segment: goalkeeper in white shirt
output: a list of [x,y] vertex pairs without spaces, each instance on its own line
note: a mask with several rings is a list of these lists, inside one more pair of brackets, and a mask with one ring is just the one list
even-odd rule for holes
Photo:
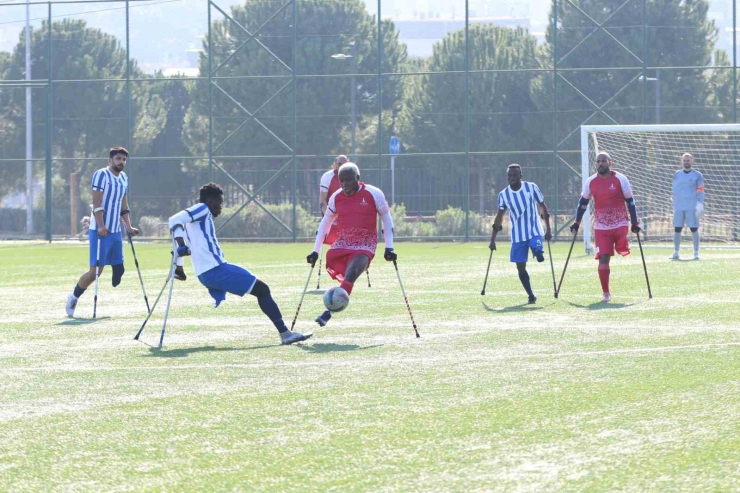
[[674,219],[674,253],[670,258],[677,261],[680,257],[679,253],[682,229],[686,225],[691,230],[694,252],[694,259],[699,261],[699,221],[703,215],[704,211],[705,185],[703,175],[692,168],[694,157],[688,153],[684,153],[681,158],[683,168],[675,172],[672,185],[673,195]]

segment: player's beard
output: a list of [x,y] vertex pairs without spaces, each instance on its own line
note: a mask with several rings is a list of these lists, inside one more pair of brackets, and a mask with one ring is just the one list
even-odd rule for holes
[[610,170],[608,166],[599,166],[597,169],[598,173],[601,175],[606,175],[608,174]]

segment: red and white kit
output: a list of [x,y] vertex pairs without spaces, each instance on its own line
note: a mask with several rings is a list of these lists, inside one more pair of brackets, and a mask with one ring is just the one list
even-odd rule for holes
[[378,242],[377,216],[381,216],[385,237],[385,248],[393,248],[393,225],[388,204],[382,191],[375,187],[359,182],[359,191],[348,197],[340,189],[330,196],[328,206],[320,225],[314,247],[314,251],[318,252],[330,227],[332,231],[336,231],[336,238],[327,254],[326,269],[330,276],[342,282],[348,262],[357,255],[366,255],[372,262]]
[[[322,175],[320,182],[320,190],[327,193],[327,197],[331,197],[335,192],[341,189],[337,171],[329,170]],[[336,228],[332,227],[326,236],[324,243],[330,245],[336,240]],[[331,226],[336,226],[336,221],[335,223]]]
[[589,200],[593,198],[594,202],[595,236],[596,259],[603,255],[614,255],[615,251],[623,256],[629,255],[630,251],[628,236],[630,222],[625,200],[633,197],[631,186],[626,176],[615,171],[611,171],[611,175],[606,178],[602,178],[597,174],[590,176],[583,186],[582,197]]

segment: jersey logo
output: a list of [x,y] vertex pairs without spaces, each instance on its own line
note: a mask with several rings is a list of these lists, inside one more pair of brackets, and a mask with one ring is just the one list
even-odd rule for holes
[[360,205],[365,206],[369,205],[368,204],[363,196],[361,203],[360,204]]
[[615,186],[614,183],[610,183],[609,189],[613,190],[614,188],[615,190]]

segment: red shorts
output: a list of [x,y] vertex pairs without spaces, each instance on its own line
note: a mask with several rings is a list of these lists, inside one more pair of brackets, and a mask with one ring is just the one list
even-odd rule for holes
[[608,255],[613,256],[616,252],[623,256],[630,255],[630,247],[628,239],[629,226],[624,226],[618,228],[606,230],[595,230],[595,258],[599,259],[601,255]]
[[335,249],[329,249],[326,258],[326,269],[329,275],[334,279],[343,282],[346,269],[351,260],[358,255],[363,255],[369,258],[368,268],[375,255],[367,251],[361,250]]

